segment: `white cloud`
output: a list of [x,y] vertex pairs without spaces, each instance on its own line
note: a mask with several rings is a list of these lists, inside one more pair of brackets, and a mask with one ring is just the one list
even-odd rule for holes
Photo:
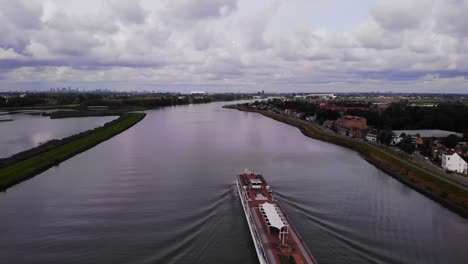
[[[283,90],[352,89],[390,89],[397,90],[406,85],[428,90],[437,87],[443,90],[441,79],[448,79],[453,91],[466,84],[468,51],[468,25],[464,17],[468,10],[468,1],[452,0],[411,0],[381,1],[369,9],[368,16],[362,16],[361,24],[347,32],[337,32],[322,26],[316,28],[307,14],[317,14],[321,5],[319,0],[305,4],[304,0],[295,0],[295,8],[289,9],[291,1],[206,0],[150,1],[84,0],[80,2],[69,0],[50,0],[12,1],[0,0],[1,7],[0,13],[0,88],[5,90],[34,82],[42,87],[52,87],[57,83],[85,85],[90,88],[101,87],[106,83],[115,87],[128,87],[129,82],[134,87],[183,87],[197,86],[215,89],[258,90],[259,86],[277,91]],[[347,20],[330,16],[330,23],[343,23]],[[315,9],[296,12],[298,7]],[[330,0],[335,2],[331,5],[340,6],[340,0]],[[439,76],[429,80],[426,76]],[[330,28],[346,28],[334,25]]]
[[418,28],[421,26],[425,19],[431,12],[433,0],[392,0],[390,1],[382,1],[373,8],[371,9],[371,13],[378,24],[383,28],[389,30],[401,31],[401,30]]

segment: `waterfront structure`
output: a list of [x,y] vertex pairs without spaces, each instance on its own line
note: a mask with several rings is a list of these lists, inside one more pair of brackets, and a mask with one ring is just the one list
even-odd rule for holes
[[297,112],[296,110],[292,109],[285,109],[284,112],[285,115],[290,116],[294,116]]
[[377,130],[374,129],[370,131],[366,134],[365,139],[370,142],[377,142]]
[[329,99],[333,99],[337,97],[335,94],[330,93],[326,94],[328,93],[314,93],[310,94],[307,94],[306,97],[309,98],[314,98]]
[[331,129],[335,129],[335,125],[336,121],[334,120],[326,120],[325,122],[324,120],[323,126],[328,128]]
[[390,145],[393,145],[391,146],[399,144],[403,139],[401,136],[397,135],[393,135],[391,140]]
[[356,116],[345,115],[340,118],[336,120],[336,128],[338,133],[344,135],[351,137],[356,137],[363,138],[364,136],[364,131],[367,127],[367,121],[365,118]]
[[457,153],[454,153],[450,155],[448,154],[442,154],[441,165],[442,168],[449,171],[453,171],[462,173],[467,174],[468,167],[467,162],[460,157]]
[[296,95],[292,98],[296,101],[304,101],[310,99],[333,99],[337,97],[335,94],[328,94],[314,93],[312,94],[308,94]]
[[307,248],[305,244],[280,206],[271,189],[262,175],[245,170],[244,172],[238,175],[236,183],[239,195],[258,258],[261,264],[288,263],[318,263]]
[[191,91],[191,92],[190,94],[194,96],[205,96],[209,94],[205,91]]
[[464,135],[463,134],[451,131],[434,129],[429,129],[431,130],[396,130],[392,131],[397,135],[401,135],[403,133],[407,135],[414,136],[418,135],[423,138],[435,137],[436,138],[444,138],[452,134],[454,134],[460,138]]
[[343,112],[343,113],[347,111],[352,110],[368,111],[369,109],[368,107],[358,106],[340,106],[330,105],[327,103],[320,103],[319,106],[320,108],[335,111]]

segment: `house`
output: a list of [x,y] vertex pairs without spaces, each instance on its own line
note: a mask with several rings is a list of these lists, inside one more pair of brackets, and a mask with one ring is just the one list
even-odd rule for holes
[[312,93],[314,94],[309,94],[305,96],[308,98],[312,98],[329,99],[333,99],[337,97],[335,94],[328,94],[316,93]]
[[369,131],[366,135],[365,139],[368,141],[373,142],[377,142],[377,130],[373,129],[374,130]]
[[285,109],[284,112],[285,115],[290,116],[294,116],[296,115],[297,111],[292,109]]
[[458,143],[460,144],[456,146],[454,150],[457,154],[463,158],[463,159],[468,160],[468,146],[466,144],[462,144]]
[[302,95],[297,95],[295,96],[294,97],[294,101],[302,101],[307,99],[307,97]]
[[468,166],[467,162],[460,157],[457,153],[454,153],[450,155],[448,154],[444,154],[442,155],[441,164],[442,168],[449,171],[454,171],[462,173],[467,174]]
[[305,119],[308,121],[312,122],[316,121],[316,115],[312,116],[307,116]]
[[328,128],[330,129],[334,129],[335,127],[335,120],[326,120],[325,122],[324,120],[323,126]]
[[394,135],[393,134],[392,139],[390,143],[390,145],[396,145],[402,141],[404,139],[400,136]]
[[319,106],[320,108],[325,109],[342,112],[353,110],[368,111],[369,109],[368,107],[352,106],[340,106],[330,105],[327,103],[320,103]]
[[367,127],[367,121],[365,118],[356,116],[345,115],[340,118],[336,121],[336,125],[337,131],[340,134],[345,135],[351,137],[355,137],[364,138],[365,134],[364,135],[364,131]]
[[423,137],[420,136],[416,138],[416,144],[419,145],[423,145],[424,143]]
[[431,148],[432,148],[432,158],[435,160],[441,159],[442,158],[442,154],[446,153],[446,147],[438,142],[434,142],[434,143]]
[[429,129],[421,130],[396,130],[392,131],[397,135],[401,135],[403,133],[406,135],[414,136],[416,139],[419,135],[419,137],[426,138],[433,138],[431,137],[438,138],[445,138],[450,135],[454,134],[459,137],[463,137],[463,135],[464,134],[451,131],[441,130],[435,129],[427,130]]
[[295,115],[296,118],[300,119],[304,119],[305,113],[299,112],[298,111]]

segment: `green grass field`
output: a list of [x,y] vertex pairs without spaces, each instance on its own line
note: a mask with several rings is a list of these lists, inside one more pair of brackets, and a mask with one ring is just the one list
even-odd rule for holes
[[39,173],[44,171],[51,167],[55,166],[71,157],[80,153],[122,132],[131,127],[143,119],[146,114],[142,113],[131,113],[124,115],[116,122],[108,126],[104,126],[97,129],[92,133],[79,138],[73,141],[28,159],[19,162],[15,164],[0,170],[0,190],[3,190],[15,184],[32,177]]

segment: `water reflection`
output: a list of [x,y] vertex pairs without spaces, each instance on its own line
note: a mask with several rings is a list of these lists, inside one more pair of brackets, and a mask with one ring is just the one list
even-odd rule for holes
[[0,194],[0,254],[4,263],[257,263],[255,252],[234,185],[235,174],[244,168],[262,172],[267,178],[289,216],[311,250],[321,263],[465,263],[467,258],[468,226],[467,221],[400,183],[366,162],[354,152],[337,146],[307,138],[297,129],[256,114],[239,112],[220,108],[221,104],[172,107],[149,112],[144,120],[125,132],[51,169]]
[[15,121],[5,122],[0,122],[0,158],[4,158],[39,145],[53,139],[59,139],[100,126],[116,118],[114,117],[86,117],[78,118],[56,119],[52,119],[38,115],[32,115],[25,112],[12,115],[3,115],[0,119],[12,119]]

